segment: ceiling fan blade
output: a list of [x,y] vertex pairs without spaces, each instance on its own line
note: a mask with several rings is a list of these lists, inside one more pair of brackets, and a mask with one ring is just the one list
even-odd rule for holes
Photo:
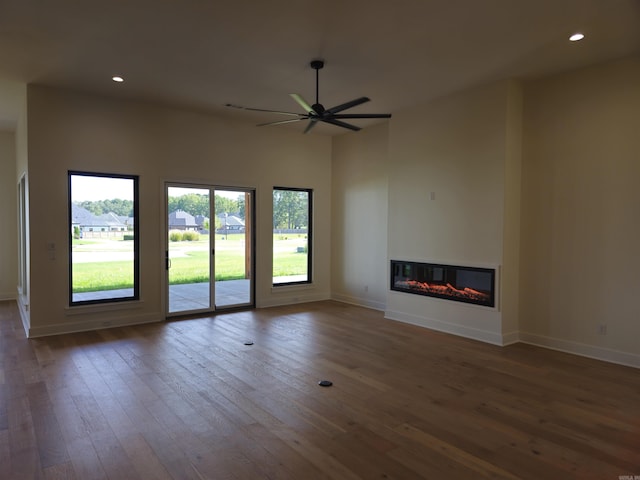
[[309,123],[305,129],[303,133],[305,134],[307,133],[316,125],[317,121],[316,119],[311,119]]
[[331,108],[325,111],[331,114],[334,114],[339,112],[356,106],[370,101],[369,97],[360,97],[360,98],[353,100]]
[[355,119],[362,118],[360,119],[381,118],[391,118],[391,114],[337,114],[332,116],[329,118],[340,119]]
[[334,125],[349,129],[354,131],[358,131],[362,129],[361,128],[351,124],[337,120],[334,119],[330,117],[320,119],[324,122]]
[[278,114],[282,115],[295,116],[299,116],[303,114],[291,112],[278,111],[274,110],[262,109],[246,107],[232,104],[226,104],[225,106],[244,110],[262,112]]
[[267,126],[284,124],[305,120],[309,117],[305,116],[302,116],[299,118],[270,122],[258,124],[257,126]]
[[296,94],[290,94],[291,97],[309,114],[311,114],[315,115],[316,113],[313,109],[300,95]]

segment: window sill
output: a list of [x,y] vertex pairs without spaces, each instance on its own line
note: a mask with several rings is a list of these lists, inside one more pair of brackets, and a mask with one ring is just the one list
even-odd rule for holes
[[126,310],[141,308],[145,305],[142,299],[140,300],[125,301],[121,302],[107,303],[85,305],[69,306],[65,307],[65,315],[70,316],[91,313],[96,313],[113,311]]
[[277,292],[282,292],[287,291],[287,292],[299,290],[306,290],[311,289],[315,287],[313,283],[302,283],[300,284],[280,284],[276,286],[272,284],[271,291],[272,293]]

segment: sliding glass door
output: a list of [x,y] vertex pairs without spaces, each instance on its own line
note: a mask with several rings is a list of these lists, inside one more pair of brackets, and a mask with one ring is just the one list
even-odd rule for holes
[[253,213],[253,192],[241,190],[219,188],[214,191],[215,197],[216,215],[214,268],[215,272],[215,302],[216,308],[222,308],[253,303],[252,287],[253,275],[253,227],[252,223]]
[[167,305],[167,315],[174,315],[253,305],[253,216],[253,191],[223,187],[194,185],[168,184],[166,190],[167,206],[166,259],[168,300]]

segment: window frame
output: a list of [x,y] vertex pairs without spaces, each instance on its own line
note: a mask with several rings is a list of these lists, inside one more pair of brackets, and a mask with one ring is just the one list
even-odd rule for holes
[[[92,305],[108,304],[125,302],[140,301],[140,237],[139,233],[140,229],[139,223],[139,176],[135,175],[69,170],[67,179],[68,185],[67,191],[68,195],[68,241],[69,251],[68,264],[69,268],[68,275],[68,301],[70,307]],[[129,296],[83,300],[74,300],[73,295],[73,229],[72,200],[72,176],[100,177],[105,178],[133,180],[133,216],[134,220],[133,229],[133,251],[134,255],[133,262],[133,294]],[[95,230],[91,227],[90,231]]]
[[19,295],[28,302],[28,257],[28,209],[27,176],[25,172],[20,178],[18,185],[18,259],[19,266],[18,283]]
[[307,280],[275,283],[273,274],[274,260],[274,253],[272,247],[272,269],[271,273],[272,281],[272,287],[276,288],[297,285],[302,285],[311,284],[313,280],[312,258],[313,244],[313,189],[309,188],[292,187],[274,186],[272,190],[272,230],[275,230],[273,223],[274,218],[273,205],[273,193],[278,190],[281,191],[306,192],[308,197],[307,214],[308,218],[307,235]]

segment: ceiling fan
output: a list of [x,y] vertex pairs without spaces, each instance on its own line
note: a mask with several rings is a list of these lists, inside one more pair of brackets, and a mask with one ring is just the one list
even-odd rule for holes
[[392,114],[349,114],[339,113],[348,109],[370,101],[369,97],[361,97],[328,109],[325,109],[323,105],[319,103],[318,97],[319,85],[319,70],[324,67],[324,61],[320,60],[312,60],[309,65],[316,71],[316,99],[314,104],[310,105],[298,94],[289,94],[303,109],[306,113],[298,113],[252,108],[230,104],[225,106],[253,111],[265,112],[294,117],[289,119],[264,123],[257,125],[260,126],[279,125],[306,120],[310,120],[304,132],[307,133],[319,122],[323,122],[355,131],[359,131],[361,128],[343,121],[345,119],[357,119],[390,118]]

